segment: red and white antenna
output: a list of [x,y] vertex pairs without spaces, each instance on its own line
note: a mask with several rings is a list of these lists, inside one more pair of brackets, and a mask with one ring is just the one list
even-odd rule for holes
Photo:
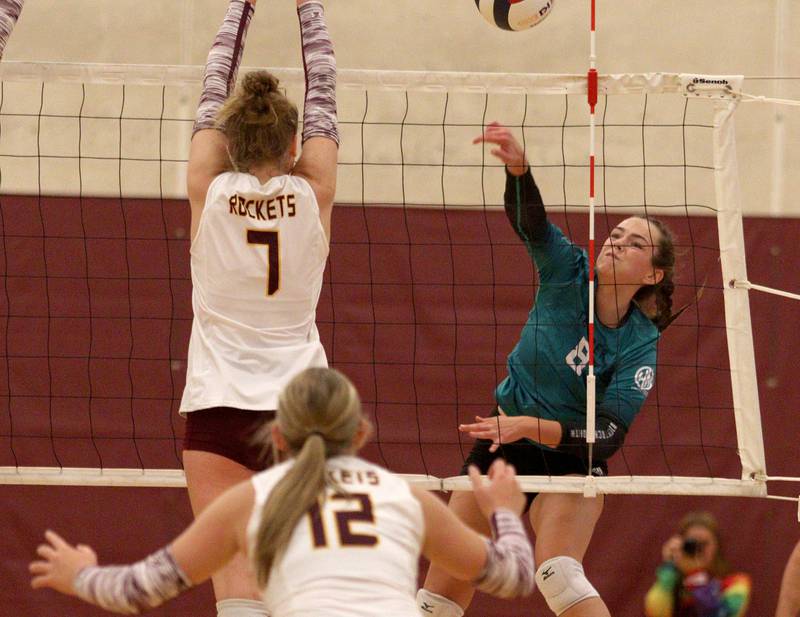
[[586,440],[589,445],[589,458],[590,464],[589,475],[591,475],[592,450],[595,439],[596,414],[595,409],[596,398],[595,390],[594,354],[595,275],[595,135],[596,117],[595,113],[598,97],[598,74],[596,68],[596,0],[590,0],[591,8],[590,31],[590,56],[589,68],[587,76],[587,97],[590,110],[589,135],[589,227],[588,253],[589,275],[588,287],[589,291],[588,308],[588,341],[589,355],[587,379]]

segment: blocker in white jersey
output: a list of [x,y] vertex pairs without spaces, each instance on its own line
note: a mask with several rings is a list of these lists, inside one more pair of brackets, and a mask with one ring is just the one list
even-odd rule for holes
[[[191,207],[191,256],[194,318],[188,356],[187,379],[180,411],[186,418],[182,459],[194,515],[201,513],[230,487],[271,463],[252,439],[254,429],[273,420],[279,391],[292,376],[309,367],[325,367],[327,363],[314,321],[326,256],[336,184],[339,137],[336,110],[336,63],[321,0],[296,0],[306,87],[300,140],[298,135],[299,117],[296,105],[287,98],[276,77],[266,71],[249,71],[233,90],[256,0],[228,0],[228,10],[209,51],[187,165],[187,191]],[[246,559],[242,554],[213,575],[218,617],[264,617],[261,603],[250,600],[259,593]]]
[[191,247],[194,318],[189,348],[186,384],[180,410],[185,412],[216,407],[232,407],[240,409],[276,409],[278,394],[291,377],[306,368],[328,366],[315,323],[315,314],[329,248],[314,190],[304,178],[290,175],[273,176],[264,185],[252,174],[229,172],[218,176],[210,185],[198,228]]
[[[375,615],[390,615],[394,617],[415,617],[419,614],[414,599],[416,590],[418,561],[425,533],[424,517],[420,504],[405,481],[377,466],[354,456],[337,456],[326,460],[327,478],[343,490],[341,495],[328,488],[325,496],[297,525],[285,550],[274,564],[263,597],[265,605],[271,615],[283,617],[371,617]],[[290,460],[254,476],[255,502],[247,536],[251,555],[264,504],[272,489],[294,463]]]

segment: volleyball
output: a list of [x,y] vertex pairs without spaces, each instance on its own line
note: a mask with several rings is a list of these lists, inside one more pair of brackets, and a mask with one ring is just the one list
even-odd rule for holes
[[495,26],[505,30],[518,31],[527,29],[537,25],[547,17],[552,11],[555,0],[475,0],[477,8],[486,21]]

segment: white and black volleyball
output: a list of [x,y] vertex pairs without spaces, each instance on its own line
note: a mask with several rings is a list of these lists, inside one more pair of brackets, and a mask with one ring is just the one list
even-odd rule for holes
[[527,29],[537,25],[547,17],[552,11],[555,0],[475,0],[476,6],[483,17],[491,24],[505,30],[518,31]]

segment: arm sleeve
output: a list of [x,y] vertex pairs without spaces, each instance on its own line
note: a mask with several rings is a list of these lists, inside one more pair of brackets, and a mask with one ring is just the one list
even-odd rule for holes
[[169,549],[164,548],[137,563],[126,566],[88,567],[79,572],[73,584],[76,595],[85,601],[110,611],[123,614],[136,614],[158,606],[191,587],[192,583],[176,562]]
[[312,137],[322,137],[332,140],[338,145],[339,141],[336,96],[337,68],[333,46],[325,21],[323,5],[319,2],[307,2],[298,7],[297,11],[300,22],[301,39],[306,87],[304,106],[302,139],[303,143]]
[[674,565],[668,561],[660,565],[656,571],[656,580],[645,596],[645,613],[646,617],[672,617],[674,613],[674,609],[676,589],[681,579],[680,573]]
[[473,583],[480,590],[502,598],[510,598],[529,595],[533,590],[535,582],[535,572],[533,550],[520,518],[510,510],[498,509],[492,515],[490,522],[492,533],[492,539],[487,541],[487,558],[483,571]]
[[[627,432],[624,426],[619,422],[607,416],[597,414],[595,428],[595,442],[593,450],[593,461],[607,460],[622,446]],[[586,424],[577,422],[561,421],[562,431],[562,439],[558,449],[568,452],[588,463],[588,450],[586,444]]]
[[0,58],[3,55],[6,45],[23,8],[24,0],[0,0]]
[[529,170],[520,176],[513,176],[506,168],[506,183],[504,195],[504,204],[507,217],[517,235],[527,244],[544,242],[548,234],[547,216],[540,192],[536,184],[529,165]]
[[534,262],[542,283],[572,281],[578,270],[583,253],[568,240],[560,229],[548,221],[542,198],[530,169],[521,176],[515,176],[506,171],[506,185],[504,195],[504,206],[507,218],[515,232],[525,245],[526,249]]
[[193,129],[193,135],[197,130],[215,128],[217,112],[228,97],[235,83],[239,65],[243,54],[246,35],[254,9],[252,4],[246,0],[231,0],[226,15],[209,52],[204,72],[202,91]]

